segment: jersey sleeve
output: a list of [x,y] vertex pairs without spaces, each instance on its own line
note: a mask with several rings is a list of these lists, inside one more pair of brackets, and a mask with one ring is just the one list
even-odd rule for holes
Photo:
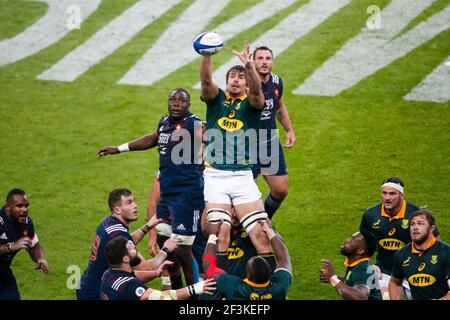
[[6,222],[0,215],[0,244],[5,244],[9,242],[6,234],[7,228]]
[[27,219],[27,220],[23,226],[21,226],[20,235],[20,237],[25,237],[23,236],[29,237],[34,244],[38,243],[37,242],[37,236],[35,232],[34,224],[32,219],[29,215]]
[[235,291],[235,289],[242,281],[242,279],[236,276],[229,275],[227,274],[222,274],[217,280],[217,290],[221,293],[228,298],[232,297]]
[[393,260],[392,276],[400,280],[404,278],[404,276],[402,268],[402,249],[401,249],[396,252],[395,252]]
[[[375,271],[372,266],[372,268],[370,269],[365,269],[361,268],[353,270],[351,275],[352,279],[353,286],[361,284],[369,288],[370,288],[369,283],[370,285],[373,281],[375,276]],[[370,270],[373,271],[371,274]]]
[[140,300],[140,299],[147,289],[148,289],[143,282],[138,279],[134,279],[130,280],[126,285],[124,292],[123,292],[125,301],[126,300]]
[[283,95],[283,82],[281,77],[279,77],[279,99],[281,99]]
[[133,241],[133,240],[130,233],[124,228],[119,228],[115,230],[108,234],[110,240],[116,237],[121,236],[122,236],[128,239],[129,240]]
[[222,96],[226,95],[225,94],[222,89],[219,88],[218,90],[218,94],[211,100],[206,101],[201,98],[202,101],[206,103],[207,107],[208,108],[217,107]]
[[360,224],[359,230],[364,230],[362,229],[370,231],[370,227],[368,222],[367,219],[367,209],[362,216],[362,218]]
[[293,279],[292,275],[290,272],[285,269],[276,269],[274,273],[271,278],[271,282],[273,286],[277,288],[277,290],[281,290],[284,296],[287,294],[288,290],[292,283]]
[[450,245],[446,245],[446,255],[445,259],[446,262],[444,272],[445,274],[445,278],[448,280],[446,281],[450,280]]

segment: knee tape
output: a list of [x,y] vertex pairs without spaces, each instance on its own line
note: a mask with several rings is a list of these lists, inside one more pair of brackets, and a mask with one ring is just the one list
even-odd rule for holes
[[167,224],[168,223],[161,222],[155,226],[155,229],[158,235],[169,237],[172,235],[172,229],[171,225]]
[[171,238],[175,238],[177,240],[177,244],[179,245],[183,245],[192,246],[192,243],[193,245],[195,239],[195,235],[183,235],[173,234],[172,233]]
[[219,208],[212,208],[207,211],[207,222],[212,224],[219,223],[222,219],[224,223],[229,223],[227,224],[231,225],[231,213],[226,210]]
[[245,229],[248,234],[254,226],[256,226],[257,221],[261,220],[268,219],[268,215],[265,211],[261,210],[262,211],[255,211],[250,213],[246,215],[240,219],[240,222]]

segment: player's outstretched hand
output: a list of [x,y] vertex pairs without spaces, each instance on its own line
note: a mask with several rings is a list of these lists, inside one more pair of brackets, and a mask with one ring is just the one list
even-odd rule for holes
[[203,287],[202,289],[202,293],[206,294],[211,295],[216,291],[216,283],[214,278],[211,278],[197,283],[194,285],[199,285],[199,287],[201,283]]
[[162,222],[164,220],[161,218],[156,218],[156,215],[153,215],[146,225],[149,229],[153,229],[156,225]]
[[295,133],[294,134],[293,130],[289,130],[286,134],[286,140],[284,146],[286,148],[292,148],[294,145],[296,140]]
[[167,260],[166,260],[161,264],[160,264],[156,271],[158,272],[158,276],[160,277],[162,275],[163,271],[167,269],[168,267],[172,266],[174,262]]
[[252,63],[252,62],[251,58],[252,54],[250,50],[249,44],[248,44],[247,40],[245,40],[242,53],[234,50],[233,49],[233,54],[239,58],[244,65],[247,65],[247,63]]
[[47,259],[39,259],[36,265],[35,269],[37,270],[42,269],[42,270],[46,276],[49,272],[49,269],[48,264],[46,260]]
[[108,147],[104,147],[97,151],[96,155],[98,156],[96,157],[101,157],[105,156],[109,154],[115,154],[120,153],[119,149],[117,147],[113,146],[106,146]]

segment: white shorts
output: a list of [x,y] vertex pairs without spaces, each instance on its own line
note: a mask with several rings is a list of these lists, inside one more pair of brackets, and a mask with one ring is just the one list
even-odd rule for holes
[[256,201],[261,199],[262,195],[257,186],[253,178],[252,170],[232,171],[220,170],[212,168],[205,168],[204,173],[204,196],[205,202],[209,203],[237,205]]
[[[391,276],[383,273],[381,273],[381,278],[379,281],[380,288],[382,292],[383,294],[383,299],[385,300],[389,300],[389,295],[384,293],[383,292],[388,292],[388,286]],[[405,294],[408,300],[412,300],[409,284],[405,278],[402,283],[402,286]]]

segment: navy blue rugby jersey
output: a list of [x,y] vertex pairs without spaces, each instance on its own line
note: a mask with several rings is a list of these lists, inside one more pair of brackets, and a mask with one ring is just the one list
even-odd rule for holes
[[[0,211],[0,244],[6,244],[10,242],[15,242],[23,237],[30,237],[33,246],[37,243],[37,239],[35,235],[35,231],[32,219],[29,215],[23,224],[18,222],[10,220],[7,216],[4,207]],[[9,268],[14,257],[18,251],[13,251],[0,256],[0,271]]]
[[280,77],[274,73],[270,73],[269,80],[265,83],[261,83],[262,90],[264,94],[265,100],[265,106],[262,112],[261,116],[261,120],[260,129],[277,129],[276,120],[276,111],[283,93],[283,85],[281,77]]
[[105,248],[108,241],[118,236],[123,236],[132,241],[132,238],[128,230],[128,226],[124,224],[117,218],[113,216],[109,216],[104,219],[97,228],[93,244],[92,243],[90,258],[88,266],[83,275],[80,282],[80,296],[90,299],[100,299],[100,286],[102,275],[109,267],[105,252]]
[[130,272],[119,270],[114,270],[110,268],[103,275],[101,283],[101,298],[104,300],[139,300],[148,288],[147,288],[143,282],[136,278],[134,272]]
[[[204,183],[203,178],[203,170],[204,168],[200,150],[202,144],[201,125],[201,120],[194,114],[187,112],[185,116],[179,119],[175,119],[170,116],[165,116],[160,120],[157,130],[158,139],[157,143],[160,161],[160,186],[162,194],[171,194],[183,192],[203,192]],[[197,137],[194,133],[197,132]]]

